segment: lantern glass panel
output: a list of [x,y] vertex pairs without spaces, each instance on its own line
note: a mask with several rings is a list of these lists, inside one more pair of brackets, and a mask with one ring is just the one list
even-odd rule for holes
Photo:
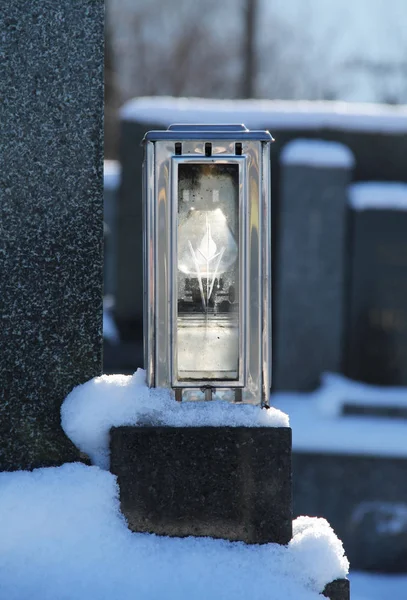
[[178,165],[177,273],[177,312],[176,353],[177,377],[179,381],[237,380],[239,376],[239,283],[239,165],[235,164],[184,163]]

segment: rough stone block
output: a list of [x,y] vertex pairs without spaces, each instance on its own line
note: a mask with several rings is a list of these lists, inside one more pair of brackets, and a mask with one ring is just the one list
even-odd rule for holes
[[292,536],[291,465],[291,428],[202,427],[188,428],[123,426],[111,429],[111,472],[118,476],[121,507],[131,530],[180,537],[192,535],[239,540],[249,543],[288,543]]
[[348,579],[338,579],[326,585],[324,590],[323,595],[331,600],[350,600],[350,583]]

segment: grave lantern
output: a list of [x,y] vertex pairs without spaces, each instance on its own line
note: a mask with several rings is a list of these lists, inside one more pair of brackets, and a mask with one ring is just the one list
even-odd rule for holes
[[242,125],[172,125],[165,131],[149,131],[144,138],[145,156],[143,167],[144,221],[144,359],[149,387],[171,387],[177,400],[209,400],[217,398],[267,405],[270,387],[271,297],[270,264],[270,144],[273,140],[268,131],[251,131]]

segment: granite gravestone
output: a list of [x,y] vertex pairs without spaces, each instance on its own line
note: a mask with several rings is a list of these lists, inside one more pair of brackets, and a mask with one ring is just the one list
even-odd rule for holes
[[346,374],[351,378],[374,384],[407,386],[407,185],[398,183],[372,183],[355,183],[350,189],[351,225],[351,245],[349,253],[350,269],[350,284],[345,359]]
[[281,177],[279,245],[277,256],[277,280],[275,304],[274,376],[273,383],[275,389],[310,390],[318,385],[320,374],[324,371],[338,372],[341,368],[346,232],[346,194],[353,164],[353,156],[347,148],[338,143],[313,140],[296,140],[286,145],[281,156]]
[[45,3],[40,0],[1,3],[0,20],[3,30],[1,93],[2,150],[0,154],[1,192],[0,209],[1,347],[0,380],[0,470],[27,469],[77,460],[79,454],[60,428],[60,405],[72,388],[101,373],[102,322],[103,166],[103,61],[104,5],[102,0],[57,0]]

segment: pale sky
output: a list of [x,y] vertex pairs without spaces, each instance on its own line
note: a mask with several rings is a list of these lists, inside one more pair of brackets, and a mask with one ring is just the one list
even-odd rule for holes
[[335,43],[340,53],[346,55],[354,51],[367,54],[373,57],[380,57],[384,55],[393,56],[399,54],[402,48],[407,52],[407,0],[260,0],[265,11],[276,11],[285,16],[295,24],[301,18],[310,35],[317,40],[324,41],[326,34],[334,30],[339,35],[343,43]]
[[[327,59],[333,62],[333,67],[338,69],[338,64],[353,58],[371,59],[381,61],[407,61],[407,0],[260,0],[263,11],[280,15],[295,27],[300,23],[305,28],[304,33],[310,37],[314,45],[325,49]],[[343,99],[366,101],[374,100],[380,84],[379,80],[356,71],[348,75],[352,91],[342,90]],[[398,91],[402,87],[407,89],[407,67],[406,65],[403,82],[400,74],[387,77],[386,84],[390,93]]]

